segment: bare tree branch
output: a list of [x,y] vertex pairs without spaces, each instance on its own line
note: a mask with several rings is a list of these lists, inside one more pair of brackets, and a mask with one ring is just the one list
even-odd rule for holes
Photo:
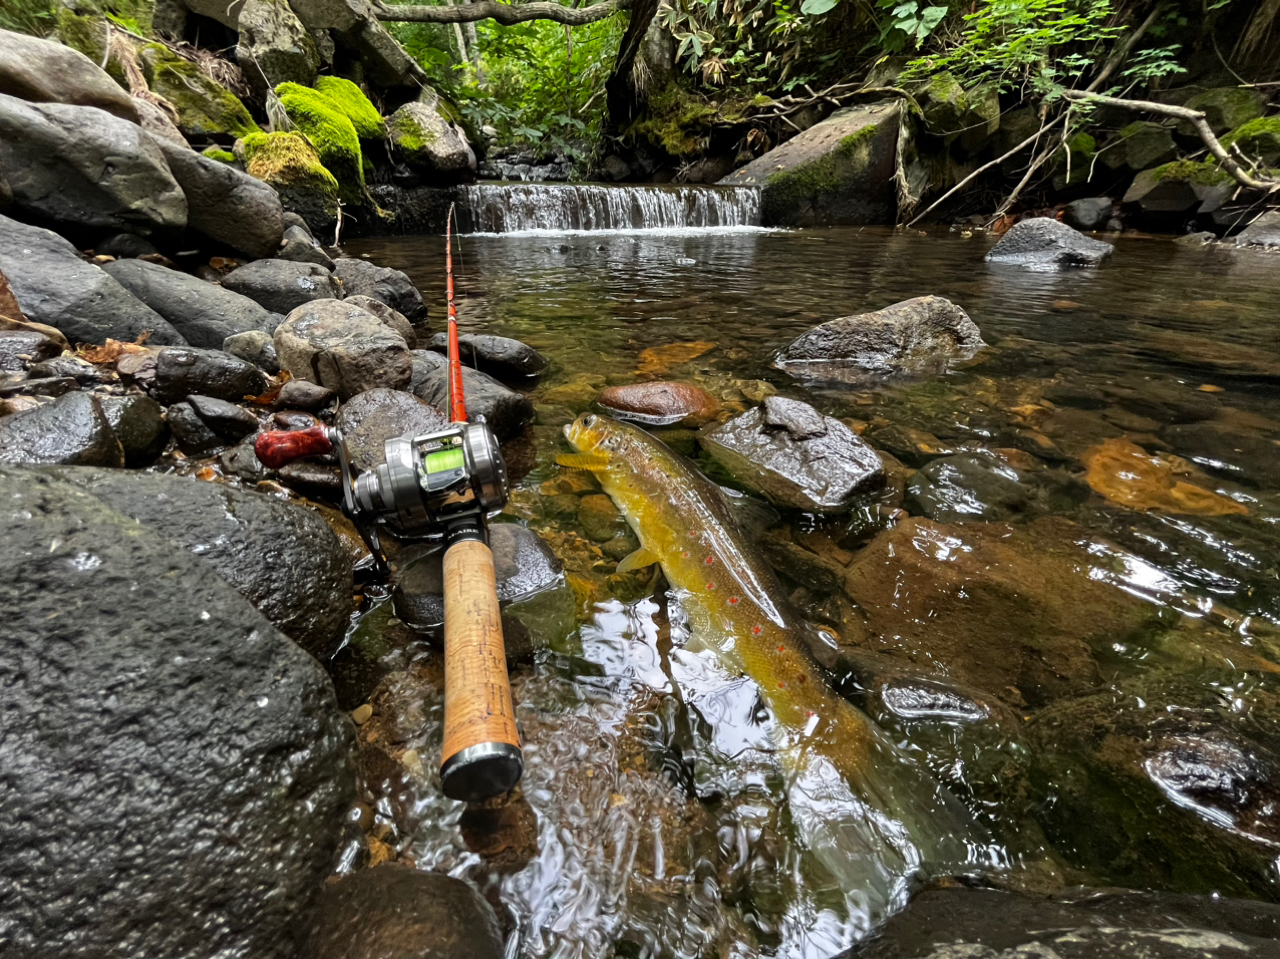
[[490,18],[505,26],[536,20],[549,20],[569,26],[581,26],[605,19],[619,11],[630,8],[635,0],[607,0],[580,8],[565,6],[550,0],[520,4],[512,4],[490,0],[484,0],[456,6],[412,5],[387,5],[378,0],[374,0],[374,12],[378,21],[444,23],[468,23]]
[[1245,171],[1229,154],[1216,137],[1206,120],[1204,113],[1184,107],[1163,104],[1151,101],[1122,99],[1079,91],[1064,91],[1063,96],[1069,100],[1093,102],[1135,111],[1152,113],[1188,121],[1192,124],[1210,152],[1217,158],[1223,169],[1244,187],[1268,192],[1280,189],[1280,180],[1270,178],[1256,179]]

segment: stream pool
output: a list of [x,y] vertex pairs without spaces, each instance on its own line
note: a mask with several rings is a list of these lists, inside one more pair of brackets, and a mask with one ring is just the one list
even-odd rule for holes
[[[559,469],[563,429],[604,387],[661,378],[693,382],[718,397],[728,416],[777,391],[845,420],[890,459],[890,488],[837,520],[785,513],[757,538],[798,608],[844,641],[832,681],[966,806],[990,840],[924,881],[966,880],[1034,893],[1079,886],[1123,886],[1280,900],[1280,478],[1280,260],[1262,254],[1184,247],[1167,238],[1124,236],[1101,269],[1044,274],[984,263],[992,236],[863,229],[774,232],[753,229],[464,236],[454,253],[461,329],[514,337],[540,350],[553,366],[531,393],[538,419],[505,450],[513,475],[513,500],[501,519],[533,527],[566,563],[566,586],[522,605],[536,651],[511,677],[527,746],[521,798],[470,810],[439,795],[441,664],[434,647],[396,622],[390,602],[369,594],[334,669],[347,708],[371,701],[376,716],[361,728],[367,836],[347,861],[397,858],[476,881],[508,924],[510,957],[827,957],[842,954],[906,901],[906,885],[879,903],[841,880],[814,846],[832,809],[799,801],[771,755],[770,719],[751,682],[702,653],[658,576],[613,571],[628,536],[587,477]],[[975,320],[990,348],[941,377],[813,389],[769,367],[772,354],[813,324],[927,294],[949,297]],[[411,237],[349,242],[345,251],[409,273],[441,325],[444,239]],[[678,429],[662,434],[724,484],[734,482],[697,453],[695,434]]]

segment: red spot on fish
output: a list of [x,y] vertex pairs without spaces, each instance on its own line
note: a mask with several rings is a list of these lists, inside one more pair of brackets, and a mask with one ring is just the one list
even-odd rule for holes
[[714,564],[714,556],[708,556],[705,561],[706,565],[710,566]]
[[733,596],[735,597],[730,597],[728,601],[729,605],[734,606],[738,605],[740,601],[739,597]]
[[786,688],[786,683],[782,681],[779,681],[778,686],[781,690]]
[[753,635],[759,635],[762,631],[762,627],[758,625],[753,627]]
[[681,556],[684,558],[688,558],[690,555],[689,551],[682,551]]
[[713,582],[708,582],[707,587],[708,591],[712,591],[716,588],[716,584]]
[[816,715],[813,711],[809,710],[810,711],[806,711],[806,718],[812,718]]
[[779,645],[776,649],[780,652],[785,652],[785,646],[781,645]]

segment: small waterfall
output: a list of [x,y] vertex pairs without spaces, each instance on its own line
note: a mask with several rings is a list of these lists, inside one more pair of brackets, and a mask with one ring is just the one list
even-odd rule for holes
[[665,186],[649,185],[625,186],[524,183],[516,184],[480,184],[460,189],[460,205],[468,212],[472,231],[485,233],[595,231],[673,230],[695,228],[752,228],[760,225],[760,195],[758,187],[727,187],[696,185]]

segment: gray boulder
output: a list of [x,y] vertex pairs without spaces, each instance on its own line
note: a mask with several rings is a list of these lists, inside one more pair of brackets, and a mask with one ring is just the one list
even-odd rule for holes
[[841,382],[857,382],[876,375],[942,371],[950,361],[968,359],[986,345],[977,326],[960,307],[943,297],[924,295],[872,312],[835,319],[809,330],[780,351],[772,365],[796,377]]
[[335,263],[316,242],[308,230],[295,226],[286,226],[283,242],[275,258],[297,262],[314,263],[333,271]]
[[205,424],[222,438],[232,441],[238,440],[251,433],[257,432],[260,427],[259,419],[249,410],[230,401],[192,394],[186,401]]
[[139,467],[148,465],[156,459],[164,449],[169,437],[169,431],[165,420],[164,409],[156,400],[143,393],[131,393],[124,395],[102,395],[97,397],[109,424],[123,448],[126,466]]
[[26,370],[34,364],[59,356],[62,351],[61,345],[50,337],[36,330],[0,330],[0,371],[15,372]]
[[145,331],[151,331],[149,342],[157,345],[185,343],[184,338],[162,317],[131,294],[106,272],[80,258],[74,246],[57,234],[0,216],[0,271],[8,278],[25,314],[33,321],[55,327],[73,342],[100,344],[109,338],[133,342]]
[[164,108],[147,100],[138,98],[133,101],[137,107],[139,115],[139,123],[142,129],[158,141],[167,141],[182,146],[187,146],[187,141],[170,115]]
[[790,226],[892,224],[897,216],[895,177],[899,121],[899,100],[845,107],[719,181],[723,185],[761,186],[761,213],[764,226]]
[[436,431],[448,426],[448,418],[439,410],[410,393],[393,389],[377,388],[360,393],[341,405],[334,422],[345,438],[353,466],[362,471],[370,470],[384,461],[384,445],[386,440],[406,434],[415,435]]
[[[229,164],[210,159],[185,146],[163,139],[155,139],[186,198],[188,226],[213,240],[254,257],[272,257],[281,245],[283,234],[283,215],[279,197],[273,187]],[[282,314],[288,310],[267,307]]]
[[1088,238],[1069,226],[1051,218],[1037,217],[1016,223],[985,256],[988,262],[1020,265],[1036,271],[1052,271],[1066,268],[1095,266],[1115,251],[1111,244]]
[[[341,288],[328,270],[317,264],[295,262],[277,259],[260,259],[234,270],[222,278],[222,284],[225,288],[249,297],[273,313],[287,314],[299,306],[316,300],[337,298]],[[272,251],[279,247],[279,238]]]
[[138,122],[137,102],[101,68],[81,52],[59,43],[7,30],[0,30],[0,93],[31,102],[50,102],[95,107],[128,121]]
[[761,406],[701,435],[701,445],[737,479],[777,505],[817,513],[836,513],[848,510],[857,496],[880,489],[885,483],[884,466],[876,452],[842,422],[823,415],[807,403],[771,395]]
[[337,648],[348,624],[353,573],[339,540],[318,512],[279,499],[226,486],[172,475],[101,470],[74,470],[59,474],[125,515],[190,551],[245,597],[280,630],[322,661]]
[[0,730],[0,876],[21,877],[22,895],[0,896],[0,926],[14,955],[104,956],[119,955],[294,957],[296,923],[309,914],[338,846],[344,811],[354,797],[353,736],[323,669],[196,556],[48,469],[0,468],[4,550],[0,558],[0,600],[7,611],[0,670],[6,709],[39,722],[8,722]]
[[0,94],[0,169],[11,190],[15,209],[40,218],[79,227],[148,234],[156,230],[179,230],[188,223],[187,201],[156,142],[136,124],[96,108],[55,103],[35,104]]
[[234,401],[264,393],[268,384],[264,375],[255,365],[222,351],[184,347],[171,347],[156,352],[154,369],[144,383],[145,388],[160,402],[166,404],[176,403],[193,394]]
[[[480,371],[465,367],[462,371],[463,386],[469,420],[482,415],[499,440],[504,441],[517,435],[534,417],[534,407],[528,399]],[[438,409],[448,409],[448,395],[447,360],[440,354],[428,351],[412,351],[412,380],[409,386],[410,391]]]
[[297,410],[313,412],[319,411],[330,403],[335,395],[334,391],[302,379],[292,379],[282,387],[272,408],[280,410]]
[[294,82],[308,87],[314,83],[320,64],[320,57],[314,40],[285,0],[245,0],[238,19],[238,44],[235,52],[236,58],[250,83],[259,88],[273,87],[283,82]]
[[188,401],[171,404],[166,414],[166,420],[179,449],[184,455],[192,457],[203,457],[218,451],[227,445],[227,441],[203,420]]
[[148,240],[130,233],[117,233],[96,242],[92,252],[96,255],[109,256],[119,259],[135,258],[145,256],[159,256],[159,249]]
[[280,369],[278,357],[275,350],[273,334],[260,329],[256,329],[228,336],[221,345],[223,351],[253,364],[270,374],[275,375]]
[[358,394],[379,387],[402,389],[409,386],[413,368],[409,350],[404,340],[367,311],[337,300],[323,299],[308,303],[293,310],[275,332],[274,341],[280,364],[293,378],[307,380],[333,390],[345,401]]
[[494,909],[472,885],[444,874],[421,872],[409,867],[389,864],[358,871],[324,889],[317,913],[317,921],[299,959],[500,959],[503,955],[503,939]]
[[417,346],[417,336],[412,325],[403,314],[381,301],[365,295],[356,295],[346,297],[344,302],[362,308],[377,318],[385,325],[403,338],[411,350]]
[[379,301],[402,313],[412,323],[426,322],[427,310],[420,293],[407,274],[395,269],[380,267],[363,259],[347,257],[335,261],[334,275],[341,281],[344,296],[364,295]]
[[273,324],[273,315],[253,300],[195,277],[161,265],[137,259],[123,259],[104,264],[102,269],[140,300],[165,318],[192,346],[219,349],[229,336],[251,330],[260,330]]
[[412,100],[398,108],[388,120],[388,131],[392,144],[400,158],[409,164],[420,169],[442,173],[473,172],[477,167],[477,159],[462,130],[445,119],[432,104]]
[[126,463],[124,451],[95,396],[82,392],[70,392],[49,403],[23,412],[0,418],[0,463],[52,464],[121,467]]
[[1280,249],[1280,211],[1273,210],[1262,214],[1234,238],[1237,248]]
[[1066,222],[1071,226],[1081,230],[1096,231],[1103,228],[1112,214],[1114,203],[1109,197],[1094,197],[1075,200],[1066,205],[1064,213]]
[[[487,334],[463,334],[458,337],[460,358],[462,362],[503,381],[525,383],[538,377],[547,369],[548,362],[537,350],[515,339]],[[447,353],[447,333],[435,334],[428,347],[437,353]]]

